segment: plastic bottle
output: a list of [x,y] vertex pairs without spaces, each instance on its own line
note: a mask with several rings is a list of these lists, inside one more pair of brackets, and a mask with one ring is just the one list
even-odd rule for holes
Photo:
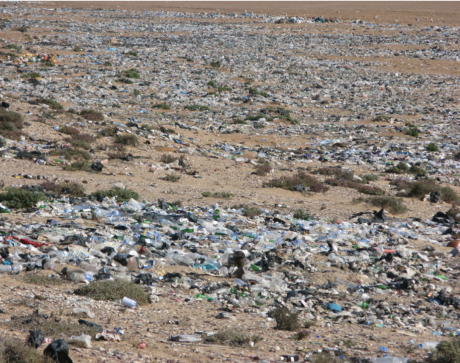
[[97,265],[96,264],[92,264],[85,261],[84,261],[80,263],[79,267],[83,270],[92,272],[97,273],[99,269]]
[[10,265],[0,265],[0,273],[11,273],[12,271],[12,266]]
[[124,297],[122,301],[122,304],[127,307],[130,308],[135,308],[137,303],[133,300],[128,298],[129,297]]

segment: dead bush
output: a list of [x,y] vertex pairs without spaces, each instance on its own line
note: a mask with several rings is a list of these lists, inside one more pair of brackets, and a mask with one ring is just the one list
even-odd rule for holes
[[142,287],[133,283],[122,281],[97,281],[75,290],[75,295],[85,296],[97,300],[109,300],[111,301],[122,300],[124,296],[136,301],[140,305],[145,305],[149,303],[149,299],[148,296]]
[[235,346],[245,347],[249,346],[251,342],[256,343],[262,340],[261,336],[255,335],[251,335],[246,331],[241,330],[237,329],[225,329],[227,330],[220,331],[213,335],[209,335],[205,337],[204,342],[208,343]]
[[293,331],[297,330],[300,326],[299,313],[291,311],[285,307],[281,307],[276,309],[271,313],[276,322],[275,328],[281,330]]

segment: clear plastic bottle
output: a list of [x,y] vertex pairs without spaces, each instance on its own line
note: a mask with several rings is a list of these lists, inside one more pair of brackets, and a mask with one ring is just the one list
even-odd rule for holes
[[432,341],[426,341],[422,343],[421,342],[420,347],[425,350],[430,350],[435,349],[440,342]]
[[87,282],[87,279],[85,273],[81,273],[75,272],[71,274],[70,279],[75,282]]

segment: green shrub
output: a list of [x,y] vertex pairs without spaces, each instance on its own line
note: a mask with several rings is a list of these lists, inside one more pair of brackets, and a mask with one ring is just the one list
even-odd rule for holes
[[61,110],[63,109],[62,105],[58,102],[54,100],[50,99],[46,99],[40,98],[36,100],[37,103],[49,105],[48,106],[51,108],[55,110]]
[[111,62],[109,61],[107,61],[102,64],[106,67],[112,67],[113,66]]
[[250,343],[256,343],[263,339],[259,336],[255,335],[250,335],[247,331],[235,329],[225,329],[227,330],[220,331],[215,334],[211,335],[207,335],[204,340],[205,344],[206,343],[235,346],[246,347],[250,346]]
[[131,199],[139,200],[139,194],[134,191],[129,189],[125,189],[117,187],[114,187],[109,190],[99,191],[97,191],[91,194],[92,198],[98,200],[96,201],[102,202],[105,197],[111,198],[116,197],[117,202],[126,202],[130,200]]
[[375,206],[389,210],[393,214],[401,214],[407,212],[407,206],[403,203],[401,199],[395,197],[389,196],[378,196],[365,199],[361,198],[357,200],[357,202],[364,201],[369,203]]
[[410,136],[415,137],[417,138],[419,135],[419,130],[415,127],[411,127],[408,129],[406,129],[405,134]]
[[215,87],[216,85],[216,83],[212,80],[208,82],[207,85],[211,87]]
[[439,150],[439,149],[437,145],[433,143],[429,144],[427,147],[427,151],[434,152],[440,151]]
[[133,68],[134,69],[127,70],[123,72],[123,75],[128,78],[136,79],[140,79],[140,75],[137,70]]
[[379,175],[371,174],[366,174],[361,177],[368,182],[371,181],[375,181],[379,180]]
[[41,77],[40,73],[36,72],[28,72],[30,73],[26,73],[22,75],[22,78],[27,79],[33,79]]
[[233,195],[233,194],[226,192],[203,192],[202,195],[204,197],[221,198],[227,199],[232,197]]
[[21,49],[21,47],[15,44],[9,44],[3,47],[6,49],[12,49],[17,50]]
[[83,48],[82,48],[79,46],[75,46],[73,49],[74,52],[82,52],[84,51]]
[[428,173],[425,170],[416,165],[412,165],[410,169],[410,173],[414,174],[415,175],[425,175]]
[[128,51],[130,52],[126,53],[127,55],[132,56],[136,56],[139,54],[137,52],[133,51]]
[[214,63],[214,61],[210,63],[211,66],[215,68],[220,68],[221,66],[221,62],[219,61],[215,61]]
[[42,193],[21,188],[20,189],[12,188],[8,188],[6,192],[0,194],[0,202],[5,204],[8,208],[19,209],[35,207],[38,202],[46,200],[46,196]]
[[448,341],[444,341],[440,342],[428,360],[429,363],[460,363],[460,338],[456,337]]
[[226,86],[219,86],[217,89],[217,90],[219,93],[227,91],[229,91],[232,89]]
[[46,191],[55,193],[60,194],[67,194],[71,195],[75,197],[81,197],[85,196],[85,188],[81,185],[75,182],[63,183],[59,183],[48,181],[45,182],[40,185]]
[[165,103],[158,103],[160,104],[156,104],[151,107],[157,109],[170,110],[170,105],[169,105]]
[[247,122],[243,120],[238,119],[234,119],[232,123],[234,124],[238,124],[247,125]]
[[262,210],[256,207],[252,207],[246,206],[245,205],[243,215],[247,217],[253,217],[261,215],[263,213]]
[[117,135],[115,138],[114,142],[118,144],[133,146],[137,146],[139,145],[139,141],[137,136],[132,134],[125,134],[123,135]]
[[24,33],[28,32],[28,27],[24,26],[22,26],[17,28],[14,30]]
[[257,89],[250,87],[249,90],[249,94],[252,95],[258,95],[259,93]]
[[63,168],[63,170],[68,171],[86,171],[90,172],[92,170],[89,162],[85,160],[81,161],[78,161],[73,163],[69,165],[65,165]]
[[131,84],[135,83],[130,79],[128,78],[122,78],[118,79],[118,81],[126,84]]
[[285,176],[278,178],[273,179],[263,185],[266,187],[279,188],[295,191],[299,184],[306,188],[310,188],[311,191],[318,192],[325,192],[329,190],[328,186],[324,184],[319,182],[316,178],[303,172],[300,172],[295,175],[291,176]]
[[208,106],[200,105],[188,105],[184,107],[188,110],[194,111],[196,110],[203,111],[210,111],[210,108]]
[[178,182],[180,179],[181,178],[180,175],[172,174],[167,174],[164,178],[164,180],[171,182]]
[[87,109],[83,110],[78,114],[87,120],[92,121],[102,121],[104,120],[104,116],[101,112],[90,109]]
[[111,301],[122,300],[125,296],[135,301],[139,305],[147,305],[149,302],[149,297],[141,286],[133,283],[121,281],[96,281],[89,284],[74,291],[76,295],[85,296],[97,300],[107,300]]
[[427,179],[428,180],[421,180],[411,183],[409,188],[408,197],[422,198],[426,195],[432,193],[430,192],[439,191],[441,194],[441,200],[448,203],[452,203],[457,202],[459,198],[456,192],[452,188],[448,187],[442,187],[439,185],[437,185],[435,181]]
[[276,324],[275,329],[291,331],[297,330],[300,326],[299,313],[295,312],[291,312],[288,308],[284,307],[276,308],[272,313],[274,320],[275,318]]
[[296,219],[306,220],[308,221],[312,219],[310,214],[304,210],[302,209],[296,209],[294,212],[293,217]]
[[135,96],[140,96],[142,93],[137,89],[135,89],[133,93],[134,93]]

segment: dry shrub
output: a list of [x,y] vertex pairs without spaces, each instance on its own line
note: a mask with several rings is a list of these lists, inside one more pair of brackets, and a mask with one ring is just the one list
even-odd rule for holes
[[75,295],[85,296],[97,300],[109,300],[111,301],[122,300],[125,296],[137,302],[138,305],[145,305],[149,303],[149,297],[142,287],[133,283],[122,281],[97,281],[75,290]]
[[162,156],[160,158],[160,162],[167,164],[174,163],[178,158],[170,154],[162,154]]
[[259,336],[255,335],[251,335],[246,331],[241,330],[237,329],[227,329],[216,333],[217,334],[206,336],[204,340],[207,343],[227,345],[234,346],[238,346],[242,347],[249,346],[251,342],[256,343],[263,339]]
[[44,190],[55,193],[60,194],[67,194],[71,195],[75,197],[81,197],[85,195],[85,188],[81,185],[75,182],[67,182],[59,183],[48,181],[45,182],[40,185]]
[[299,313],[290,311],[287,307],[281,307],[276,309],[272,313],[273,317],[276,322],[275,328],[281,330],[293,331],[297,330],[300,326]]
[[302,185],[306,188],[313,188],[315,192],[326,191],[330,188],[319,182],[316,178],[303,172],[300,172],[295,175],[291,176],[285,176],[278,178],[272,179],[263,186],[277,188],[281,188],[289,190],[296,190],[298,185]]
[[80,133],[80,132],[77,128],[70,126],[64,126],[59,129],[60,132],[69,135],[76,135]]
[[138,146],[139,142],[139,141],[136,135],[128,134],[124,134],[126,135],[117,135],[115,138],[115,143],[125,145],[134,146]]
[[269,165],[265,164],[261,164],[256,166],[254,174],[258,175],[259,176],[265,176],[269,174],[272,170],[272,167]]
[[101,112],[90,109],[85,109],[87,110],[83,110],[78,114],[87,120],[92,121],[102,121],[104,120],[104,116]]
[[51,358],[43,356],[35,349],[26,345],[24,342],[18,339],[4,336],[0,336],[0,363],[51,363],[55,362]]

